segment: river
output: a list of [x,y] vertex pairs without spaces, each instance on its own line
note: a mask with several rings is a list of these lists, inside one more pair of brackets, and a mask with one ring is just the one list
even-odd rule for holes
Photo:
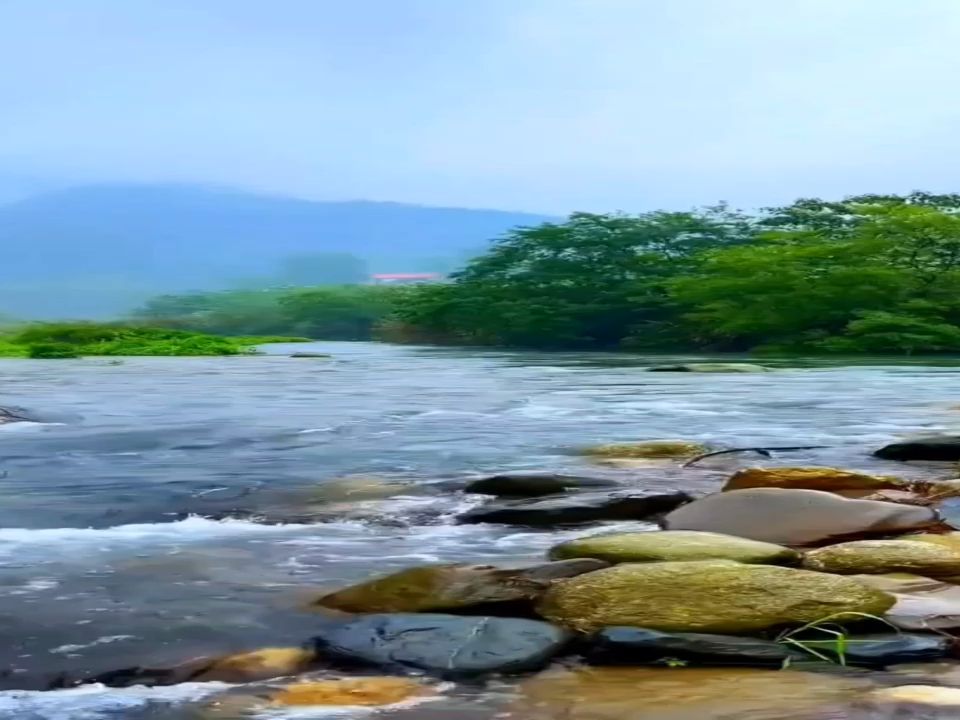
[[[682,470],[671,463],[633,468],[588,465],[576,449],[596,442],[682,437],[726,446],[827,445],[823,450],[790,453],[777,459],[780,464],[828,464],[890,473],[903,468],[869,458],[869,450],[908,433],[960,430],[960,367],[947,363],[781,364],[777,372],[753,374],[665,374],[644,372],[644,366],[678,358],[412,348],[363,343],[320,343],[295,348],[333,353],[334,360],[288,358],[291,347],[275,346],[254,357],[90,359],[77,361],[0,360],[0,404],[26,406],[46,421],[0,427],[0,636],[0,718],[80,720],[121,717],[178,720],[206,717],[200,698],[218,687],[37,692],[57,673],[94,672],[133,665],[164,666],[204,654],[299,643],[311,636],[311,618],[302,605],[317,591],[416,563],[537,559],[559,540],[585,531],[541,532],[502,527],[454,525],[453,514],[481,500],[448,489],[467,478],[505,470],[540,469],[616,475],[644,488],[715,489],[730,471],[756,459],[740,456],[707,462],[698,470]],[[491,688],[455,687],[408,717],[489,719],[510,706],[518,680]],[[361,502],[323,494],[324,483],[356,475],[414,483],[402,497]],[[732,717],[802,717],[741,708]],[[669,717],[704,718],[702,709]],[[584,711],[571,719],[607,718]],[[654,709],[636,718],[668,717]],[[540,717],[518,709],[516,718]]]

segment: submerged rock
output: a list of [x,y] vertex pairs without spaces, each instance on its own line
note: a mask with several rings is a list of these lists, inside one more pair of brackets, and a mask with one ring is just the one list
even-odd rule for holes
[[612,563],[724,559],[747,563],[792,565],[799,562],[799,552],[778,545],[717,533],[693,531],[661,531],[657,532],[640,532],[597,535],[575,539],[553,547],[549,552],[550,558],[558,560],[572,558],[595,558]]
[[538,605],[539,614],[551,620],[580,631],[589,632],[608,626],[626,625],[670,632],[743,633],[784,625],[809,623],[840,613],[858,613],[881,615],[895,603],[892,596],[846,577],[767,565],[750,565],[724,560],[624,564],[558,582],[547,591]]
[[503,497],[536,497],[557,494],[576,489],[586,489],[616,486],[616,481],[604,478],[572,476],[549,473],[508,473],[471,481],[464,489],[465,492]]
[[859,705],[868,713],[866,717],[891,718],[898,720],[948,720],[957,717],[960,712],[960,688],[925,685],[906,685],[872,690],[861,698]]
[[711,373],[750,373],[771,372],[771,368],[755,364],[741,363],[686,363],[683,364],[656,366],[647,369],[651,372],[688,372]]
[[834,545],[807,552],[803,560],[803,568],[827,573],[854,574],[911,573],[930,577],[960,575],[960,552],[944,545],[916,541],[907,538],[896,540],[862,540]]
[[30,416],[26,410],[22,408],[8,407],[0,407],[0,425],[16,423],[17,422],[36,422],[37,420]]
[[509,707],[510,717],[525,720],[772,720],[842,717],[829,711],[849,698],[874,686],[868,680],[856,676],[749,668],[671,668],[590,667],[547,672],[523,681],[518,688],[518,698]]
[[849,499],[821,491],[766,488],[755,488],[718,493],[696,500],[669,513],[663,520],[663,528],[670,530],[699,530],[716,532],[787,545],[810,545],[837,538],[903,533],[933,526],[938,520],[936,512],[931,508],[878,501]]
[[662,664],[666,661],[677,660],[697,665],[762,666],[780,667],[789,659],[800,660],[810,658],[807,654],[780,643],[756,638],[700,633],[668,633],[642,628],[616,626],[603,628],[594,638],[586,654],[587,662],[594,664],[624,664],[629,665]]
[[380,706],[394,704],[411,698],[425,696],[433,694],[430,688],[423,684],[407,678],[391,677],[365,677],[325,680],[298,683],[288,686],[270,695],[271,704],[283,706]]
[[233,683],[242,683],[270,679],[278,677],[294,675],[307,670],[316,659],[312,650],[294,647],[277,647],[230,655],[216,659],[201,671],[191,676],[190,681],[200,682],[217,681]]
[[960,460],[960,435],[940,435],[916,438],[901,442],[890,444],[874,452],[875,456],[884,459],[904,461],[920,460],[933,461],[955,461]]
[[569,632],[544,622],[524,619],[485,617],[466,617],[437,614],[375,614],[328,624],[314,640],[318,656],[333,662],[377,666],[397,670],[417,670],[443,677],[465,677],[496,673],[526,672],[541,669],[573,639]]
[[885,615],[886,621],[903,630],[947,630],[960,628],[960,586],[920,576],[905,574],[892,574],[890,575],[875,575],[853,576],[859,581],[893,595],[896,601],[895,605]]
[[672,510],[693,499],[685,492],[673,492],[664,494],[628,495],[621,493],[586,493],[529,500],[495,502],[471,510],[458,517],[458,522],[467,524],[490,523],[535,526],[546,526],[574,524],[607,520],[643,520]]
[[370,475],[356,475],[331,479],[323,482],[312,488],[310,500],[314,502],[334,503],[351,502],[385,499],[399,495],[415,493],[421,489],[413,483]]
[[709,448],[702,444],[690,441],[678,440],[656,440],[639,442],[606,444],[585,448],[582,453],[592,457],[607,458],[685,458],[708,452]]
[[723,487],[724,491],[752,488],[766,488],[803,489],[829,491],[862,490],[868,491],[903,487],[906,483],[897,477],[878,476],[826,467],[779,467],[775,468],[755,467],[741,470],[732,475]]
[[289,355],[290,358],[302,358],[325,359],[332,359],[332,355],[326,353],[307,351],[297,351]]
[[608,567],[607,562],[591,559],[577,559],[508,569],[474,565],[436,565],[410,568],[338,591],[319,598],[316,605],[348,612],[365,613],[446,611],[456,610],[461,611],[479,607],[482,611],[493,612],[491,605],[527,603],[539,597],[553,580],[570,577]]

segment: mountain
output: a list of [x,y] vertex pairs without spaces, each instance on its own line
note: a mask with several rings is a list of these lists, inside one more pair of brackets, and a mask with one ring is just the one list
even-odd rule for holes
[[0,206],[0,311],[25,317],[99,316],[124,310],[154,293],[225,287],[245,278],[270,276],[285,257],[307,253],[349,252],[368,260],[374,272],[420,271],[422,265],[464,259],[513,226],[543,223],[547,216],[504,211],[432,207],[383,202],[322,202],[195,185],[115,185],[80,186],[35,196]]

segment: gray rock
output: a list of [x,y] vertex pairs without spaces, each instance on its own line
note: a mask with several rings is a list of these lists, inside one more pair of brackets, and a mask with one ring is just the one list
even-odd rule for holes
[[336,663],[375,666],[391,670],[415,670],[450,678],[477,676],[493,673],[515,673],[541,669],[573,639],[572,633],[544,622],[534,620],[486,617],[465,617],[436,614],[374,614],[344,621],[332,621],[312,640],[318,657]]
[[549,473],[525,472],[508,473],[480,479],[471,482],[464,488],[464,492],[505,497],[537,497],[557,494],[574,489],[610,487],[618,485],[615,481],[604,478],[573,476]]
[[874,452],[874,456],[884,459],[903,461],[955,461],[960,460],[960,436],[943,435],[917,438],[902,442],[890,444]]
[[[907,633],[878,633],[847,637],[845,642],[843,654],[846,664],[873,667],[881,667],[893,664],[937,660],[946,657],[950,648],[950,638],[935,634]],[[836,640],[832,638],[826,639],[821,635],[801,640],[802,645],[828,657],[839,659]]]
[[621,664],[628,665],[663,664],[665,660],[674,659],[697,665],[716,665],[758,667],[770,666],[779,667],[788,659],[796,660],[809,659],[809,655],[784,644],[756,638],[702,633],[670,633],[641,628],[616,626],[603,629],[594,638],[584,657],[592,664]]
[[642,520],[668,512],[693,499],[684,491],[661,494],[585,493],[528,500],[494,502],[469,511],[458,518],[458,522],[467,524],[494,523],[533,526],[547,526],[566,525],[608,520]]
[[649,372],[688,372],[711,373],[747,373],[770,372],[770,368],[755,364],[741,363],[686,363],[673,365],[655,366],[649,368]]
[[303,351],[298,351],[289,355],[289,357],[294,358],[305,358],[326,359],[330,359],[333,357],[329,354],[317,352]]

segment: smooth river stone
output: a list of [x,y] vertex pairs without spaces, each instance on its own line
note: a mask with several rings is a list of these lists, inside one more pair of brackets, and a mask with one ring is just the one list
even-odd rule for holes
[[333,662],[375,666],[387,669],[420,671],[446,678],[468,677],[494,673],[526,672],[541,669],[573,640],[572,633],[547,623],[535,620],[488,617],[466,617],[437,614],[373,614],[340,621],[330,621],[313,640],[318,658]]
[[937,513],[929,507],[905,505],[880,501],[848,499],[824,491],[763,488],[755,488],[718,493],[696,500],[673,511],[663,519],[662,526],[668,530],[696,530],[716,532],[785,545],[806,545],[819,543],[836,538],[903,533],[937,524]]
[[960,460],[960,435],[939,435],[934,436],[914,438],[906,441],[890,444],[874,452],[875,456],[884,459],[903,461],[955,461]]
[[468,493],[483,494],[501,497],[537,497],[556,494],[576,489],[592,489],[617,486],[618,482],[605,478],[561,475],[550,473],[507,473],[472,481],[463,490]]
[[[902,630],[950,630],[960,628],[960,586],[924,577],[906,574],[874,575],[852,576],[854,579],[893,595],[897,603],[885,614],[885,619]],[[956,675],[960,682],[960,669]]]
[[940,577],[960,575],[960,552],[952,548],[927,542],[918,542],[905,538],[894,540],[866,540],[843,543],[809,551],[804,556],[803,567],[810,570],[842,574],[867,574],[910,573],[923,576]]
[[673,492],[660,494],[582,493],[529,500],[495,502],[473,509],[458,517],[458,522],[467,524],[492,523],[533,526],[547,526],[575,524],[608,520],[644,520],[670,511],[691,500],[691,496],[683,492]]
[[726,491],[753,488],[809,489],[833,492],[839,491],[862,490],[866,491],[902,488],[906,482],[896,477],[878,476],[826,467],[755,467],[740,470],[730,477],[722,489]]

